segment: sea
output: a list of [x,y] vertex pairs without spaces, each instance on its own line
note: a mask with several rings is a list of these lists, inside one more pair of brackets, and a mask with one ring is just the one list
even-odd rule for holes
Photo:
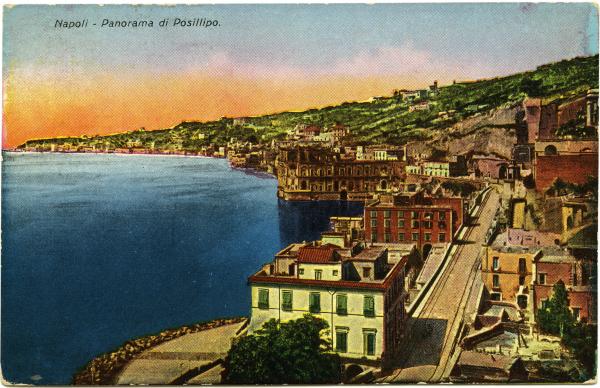
[[127,340],[159,332],[166,329],[222,317],[249,316],[250,296],[247,278],[265,263],[271,261],[275,253],[292,242],[318,239],[321,232],[327,229],[331,215],[358,215],[362,213],[362,204],[343,202],[284,202],[276,197],[277,180],[270,175],[232,168],[223,159],[169,156],[97,154],[18,153],[4,152],[2,156],[1,221],[1,343],[0,362],[3,378],[12,383],[54,385],[70,384],[74,373],[96,356],[114,349]]

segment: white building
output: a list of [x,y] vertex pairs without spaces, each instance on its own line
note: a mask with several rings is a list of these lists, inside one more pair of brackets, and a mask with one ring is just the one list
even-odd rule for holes
[[378,363],[388,357],[396,357],[406,318],[404,302],[407,296],[404,281],[407,256],[394,263],[388,262],[388,251],[386,247],[365,247],[361,244],[345,243],[345,247],[328,243],[293,244],[277,254],[274,260],[249,278],[252,300],[250,331],[258,329],[267,321],[272,318],[284,321],[301,318],[304,314],[310,313],[327,321],[334,350],[343,358],[359,363]]

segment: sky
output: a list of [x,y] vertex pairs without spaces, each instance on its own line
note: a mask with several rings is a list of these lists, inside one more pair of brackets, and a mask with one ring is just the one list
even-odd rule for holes
[[[3,148],[13,147],[28,139],[54,136],[106,134],[144,128],[148,130],[171,127],[184,120],[206,120],[304,109],[352,101],[360,101],[376,95],[390,95],[393,89],[423,87],[438,79],[441,85],[457,80],[488,78],[534,69],[539,65],[563,59],[598,53],[598,12],[592,3],[438,3],[434,4],[226,5],[161,6],[141,5],[71,5],[41,6],[25,5],[3,8]],[[174,18],[217,20],[217,27],[173,26]],[[103,19],[111,21],[153,21],[154,27],[101,27]],[[88,21],[87,27],[69,29],[56,27],[56,21]],[[157,23],[168,18],[169,25],[161,28]]]

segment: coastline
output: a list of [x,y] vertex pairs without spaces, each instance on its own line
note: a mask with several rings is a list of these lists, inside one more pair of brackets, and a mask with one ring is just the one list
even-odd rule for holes
[[2,153],[19,154],[66,154],[89,155],[107,155],[130,156],[166,157],[193,158],[220,159],[227,160],[230,168],[254,175],[259,178],[277,178],[276,175],[267,171],[250,167],[246,167],[234,166],[227,157],[194,154],[192,153],[166,153],[156,152],[152,153],[132,152],[87,152],[67,151],[69,152],[61,151],[29,151],[13,149],[3,149]]
[[212,320],[174,328],[166,329],[156,334],[147,335],[126,341],[116,349],[102,354],[94,358],[73,375],[72,385],[115,385],[115,380],[126,365],[138,355],[143,352],[168,341],[190,334],[216,328],[221,326],[243,322],[248,317],[235,317],[231,318],[220,318]]

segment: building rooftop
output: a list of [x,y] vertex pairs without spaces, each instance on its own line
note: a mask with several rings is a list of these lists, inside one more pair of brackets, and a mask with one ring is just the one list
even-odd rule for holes
[[543,247],[542,250],[542,255],[538,262],[555,263],[570,263],[577,259],[574,258],[568,250],[558,247]]
[[517,359],[509,356],[494,354],[490,354],[472,351],[462,351],[457,364],[464,366],[466,365],[470,366],[505,370],[509,369]]
[[556,241],[560,242],[560,234],[548,232],[530,231],[519,229],[514,229],[510,228],[498,235],[495,240],[493,246],[518,246],[531,247],[552,246],[556,245]]
[[338,247],[332,244],[327,244],[319,246],[307,246],[301,247],[298,251],[298,263],[319,263],[324,264],[336,262],[340,261],[340,256],[335,252]]
[[368,247],[364,249],[358,254],[347,259],[349,261],[374,261],[378,259],[388,248],[381,246],[371,246],[373,247]]

